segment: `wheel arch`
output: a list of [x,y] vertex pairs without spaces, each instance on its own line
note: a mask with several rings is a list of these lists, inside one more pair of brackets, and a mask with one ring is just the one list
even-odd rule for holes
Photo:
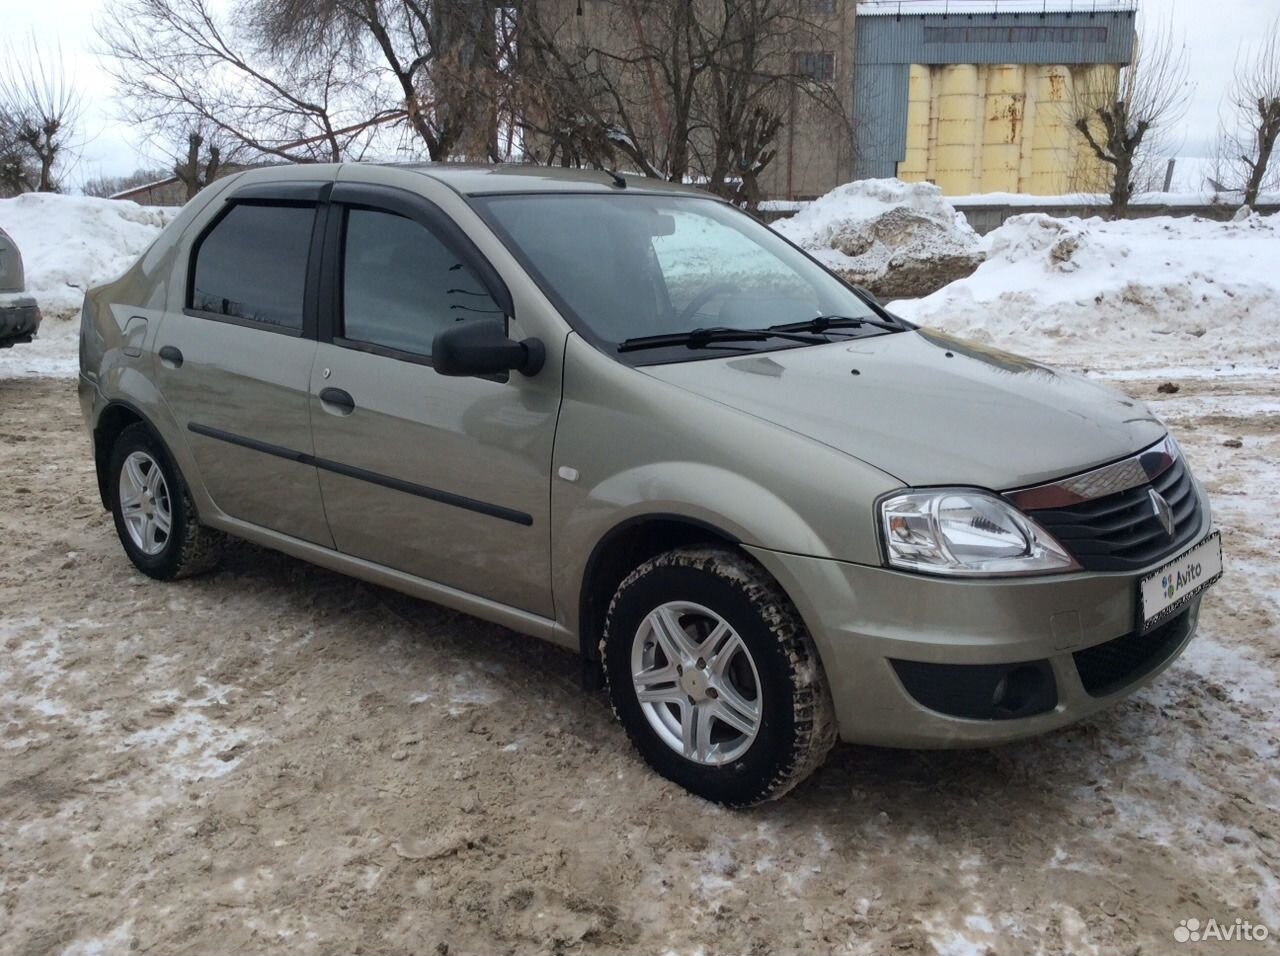
[[704,520],[674,513],[653,513],[630,517],[616,525],[603,535],[592,549],[584,568],[578,602],[578,634],[580,651],[585,661],[600,661],[599,643],[608,606],[621,581],[643,561],[676,548],[695,545],[720,544],[733,549],[754,562],[754,558],[744,549],[736,536]]
[[177,464],[160,431],[152,421],[136,406],[126,401],[117,399],[109,402],[98,415],[92,434],[95,469],[100,497],[104,510],[111,510],[109,495],[110,481],[109,468],[113,448],[120,435],[128,428],[135,424],[143,424],[170,457],[172,467],[177,468]]

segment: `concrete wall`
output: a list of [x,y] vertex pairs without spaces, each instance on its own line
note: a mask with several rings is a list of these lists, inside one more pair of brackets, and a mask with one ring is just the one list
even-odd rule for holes
[[795,52],[833,53],[834,75],[831,85],[837,96],[844,121],[799,91],[791,95],[784,111],[787,122],[776,145],[777,155],[761,177],[762,190],[767,197],[789,199],[816,198],[851,176],[853,163],[853,145],[850,125],[847,120],[853,110],[852,98],[854,63],[853,49],[856,20],[856,4],[847,0],[837,0],[830,15],[808,12],[804,15],[818,28],[808,37],[794,36]]
[[[1001,226],[1008,219],[1014,216],[1039,213],[1057,218],[1074,217],[1106,217],[1110,211],[1105,205],[1063,204],[1026,205],[1021,204],[997,205],[967,205],[956,202],[955,207],[978,233],[984,235]],[[1220,221],[1231,220],[1239,209],[1238,205],[1205,203],[1190,205],[1174,205],[1142,204],[1129,207],[1125,219],[1142,219],[1162,216],[1181,217],[1195,216]],[[1257,205],[1254,209],[1257,214],[1268,215],[1280,212],[1280,205]]]
[[[853,46],[857,16],[855,0],[836,0],[829,15],[808,9],[803,16],[810,27],[778,26],[782,34],[764,53],[768,70],[783,75],[795,69],[795,57],[805,53],[831,53],[834,75],[830,85],[837,95],[840,117],[801,91],[779,95],[780,101],[769,105],[784,117],[785,126],[773,144],[775,155],[761,177],[761,187],[768,198],[811,199],[850,179],[853,165],[853,145],[848,118],[853,112],[852,98],[854,65]],[[602,0],[546,0],[539,7],[544,26],[568,49],[597,49],[621,59],[636,58],[640,49],[665,42],[671,26],[658,20],[662,6],[647,10],[642,6]],[[663,142],[669,136],[663,121],[669,106],[657,98],[668,89],[659,76],[660,64],[653,65],[653,82],[648,78],[648,67],[618,65],[617,61],[605,60],[604,65],[617,77],[642,141],[649,145]],[[708,144],[704,131],[693,131],[693,149],[706,151]],[[721,5],[714,0],[689,0],[706,7],[708,16],[715,16]]]
[[[1104,205],[1076,204],[987,204],[969,205],[954,202],[955,209],[964,215],[971,227],[982,236],[994,230],[1014,216],[1029,214],[1043,214],[1058,218],[1077,217],[1084,218],[1108,216],[1110,210]],[[1130,206],[1126,219],[1143,219],[1161,216],[1182,217],[1196,216],[1217,221],[1227,221],[1234,217],[1240,206],[1223,203],[1201,203],[1184,205],[1145,204]],[[764,222],[773,222],[793,216],[797,210],[787,209],[782,210],[768,209],[758,213]],[[1259,204],[1253,208],[1258,215],[1271,215],[1280,212],[1280,204]]]

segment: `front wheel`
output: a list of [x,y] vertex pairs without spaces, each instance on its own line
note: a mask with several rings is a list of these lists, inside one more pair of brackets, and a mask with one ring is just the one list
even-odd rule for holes
[[220,534],[198,524],[187,487],[163,445],[144,424],[130,425],[121,433],[112,450],[110,468],[111,482],[109,499],[117,532],[126,553],[137,568],[149,576],[162,580],[174,580],[204,571],[216,564],[222,538]]
[[795,609],[773,579],[741,553],[713,547],[674,550],[645,562],[622,582],[610,606],[601,647],[612,705],[636,747],[654,770],[703,798],[733,806],[746,806],[782,796],[820,765],[835,740],[834,707],[813,643]]

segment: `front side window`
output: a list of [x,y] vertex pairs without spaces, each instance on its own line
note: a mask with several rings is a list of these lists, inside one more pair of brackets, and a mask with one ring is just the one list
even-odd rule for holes
[[234,204],[197,246],[189,307],[200,312],[292,331],[302,331],[307,266],[315,215],[315,207],[294,205]]
[[[630,339],[711,329],[752,330],[828,316],[875,320],[876,314],[854,292],[767,227],[726,204],[707,198],[610,194],[494,196],[478,200],[492,224],[568,312],[568,318],[609,352]],[[786,347],[795,341],[771,339],[763,343],[741,343],[734,348]],[[645,361],[662,359],[645,352]]]
[[503,319],[503,312],[468,266],[429,230],[418,222],[392,213],[354,208],[346,213],[342,298],[342,335],[346,340],[429,357],[434,336],[460,322],[476,318]]

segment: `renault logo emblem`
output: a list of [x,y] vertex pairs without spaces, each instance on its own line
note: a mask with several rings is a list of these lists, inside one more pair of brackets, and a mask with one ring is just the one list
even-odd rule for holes
[[1171,538],[1174,534],[1174,518],[1172,510],[1163,496],[1153,489],[1147,489],[1153,509],[1153,514],[1160,522],[1166,532]]

